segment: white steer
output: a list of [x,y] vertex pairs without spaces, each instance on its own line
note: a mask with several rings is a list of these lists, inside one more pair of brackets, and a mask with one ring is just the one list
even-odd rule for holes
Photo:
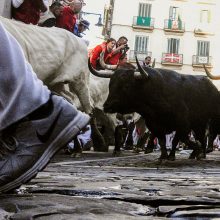
[[47,86],[53,90],[58,88],[58,90],[65,93],[64,84],[68,84],[70,92],[76,94],[79,99],[83,109],[85,112],[90,113],[92,109],[91,107],[90,96],[88,86],[90,73],[88,69],[88,56],[87,47],[83,40],[77,37],[73,34],[63,29],[57,28],[56,27],[50,28],[39,27],[34,25],[29,25],[16,21],[4,18],[0,16],[0,20],[8,31],[15,37],[20,44],[28,61],[32,66],[37,75]]

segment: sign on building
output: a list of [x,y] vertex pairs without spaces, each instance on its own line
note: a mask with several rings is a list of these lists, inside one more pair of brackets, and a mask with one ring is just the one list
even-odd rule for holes
[[208,63],[208,57],[206,56],[199,56],[198,59],[198,63],[204,64]]

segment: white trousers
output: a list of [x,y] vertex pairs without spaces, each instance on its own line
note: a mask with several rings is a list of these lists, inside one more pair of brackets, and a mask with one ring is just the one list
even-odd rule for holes
[[48,101],[50,94],[50,92],[47,87],[43,85],[42,81],[38,79],[32,68],[25,58],[22,50],[20,46],[16,40],[11,34],[6,31],[1,22],[0,23],[0,131],[29,114]]

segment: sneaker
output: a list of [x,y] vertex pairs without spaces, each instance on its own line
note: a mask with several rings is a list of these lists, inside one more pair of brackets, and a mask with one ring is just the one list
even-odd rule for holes
[[82,128],[84,128],[89,122],[91,117],[77,110],[63,98],[52,94],[51,99],[52,105],[49,112],[46,117],[34,119],[34,120],[27,119],[21,121],[15,125],[4,131],[0,140],[0,193],[9,191],[18,187],[31,179],[46,166],[55,153],[62,148],[78,134]]

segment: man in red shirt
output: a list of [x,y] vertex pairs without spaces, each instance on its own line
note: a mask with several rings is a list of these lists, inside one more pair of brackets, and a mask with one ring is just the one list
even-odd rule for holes
[[63,10],[62,14],[58,17],[57,18],[56,26],[60,28],[63,28],[71,32],[75,31],[74,30],[75,22],[76,24],[77,15],[81,10],[84,3],[82,0],[72,0],[74,1],[69,1],[69,5],[64,7]]
[[32,24],[36,25],[39,21],[41,12],[46,12],[47,10],[47,6],[45,5],[43,0],[20,0],[18,1],[12,0],[12,18],[15,18],[13,19],[21,21],[27,24]]

